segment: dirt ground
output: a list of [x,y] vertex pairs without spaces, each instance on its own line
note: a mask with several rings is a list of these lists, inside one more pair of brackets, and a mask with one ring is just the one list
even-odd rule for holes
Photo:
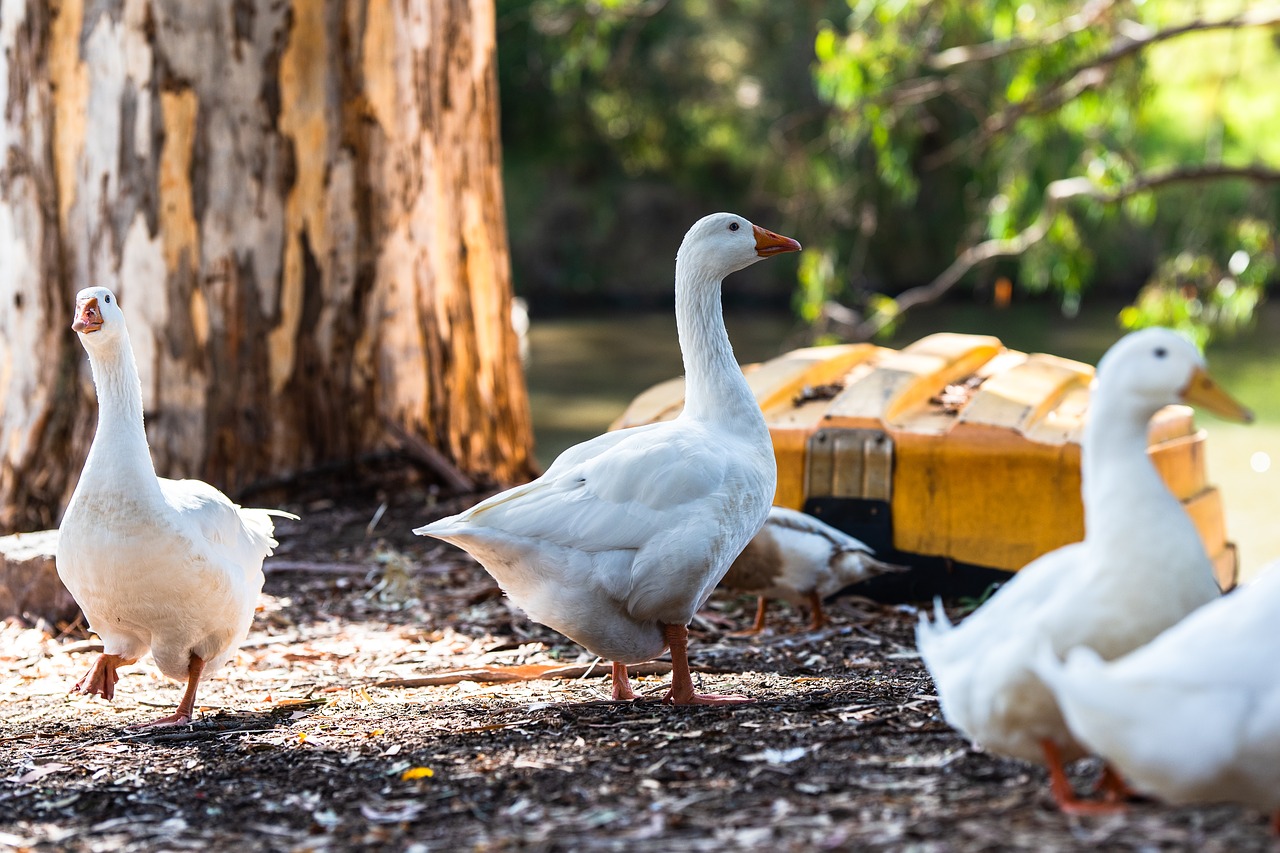
[[[1176,850],[1235,851],[1272,849],[1264,815],[1234,807],[1174,808],[1139,803],[1125,816],[1068,819],[1053,809],[1042,769],[976,752],[946,726],[913,644],[914,609],[846,597],[830,603],[831,627],[808,634],[804,616],[776,603],[771,631],[753,639],[728,636],[751,621],[752,600],[718,597],[692,627],[691,654],[705,690],[750,694],[756,703],[729,708],[666,707],[659,703],[668,682],[661,660],[635,681],[641,698],[633,703],[608,702],[608,666],[509,607],[483,570],[452,548],[407,534],[410,527],[451,510],[418,492],[383,509],[377,497],[354,509],[320,500],[285,505],[305,516],[302,523],[281,522],[255,628],[235,661],[203,684],[193,726],[133,734],[124,727],[171,712],[181,687],[162,678],[146,659],[124,671],[113,703],[66,694],[97,651],[92,638],[8,624],[0,638],[0,849],[79,851],[612,850]],[[1078,787],[1091,785],[1099,768],[1086,761],[1077,767]],[[491,683],[480,679],[537,675],[547,677]]]

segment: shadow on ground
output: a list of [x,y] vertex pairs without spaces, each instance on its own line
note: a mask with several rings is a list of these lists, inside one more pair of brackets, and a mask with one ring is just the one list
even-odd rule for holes
[[[309,521],[281,531],[280,571],[270,572],[255,629],[236,660],[201,689],[199,718],[193,726],[135,734],[124,727],[171,711],[181,688],[162,679],[147,661],[124,671],[114,703],[65,694],[91,661],[92,644],[10,624],[0,635],[0,847],[51,850],[664,850],[1238,850],[1266,849],[1270,843],[1263,815],[1231,807],[1180,809],[1140,803],[1126,816],[1075,819],[1054,812],[1041,769],[975,752],[941,721],[930,681],[913,649],[914,612],[847,597],[832,604],[830,629],[803,634],[804,617],[777,605],[780,617],[770,634],[743,640],[726,634],[750,622],[751,600],[719,599],[695,625],[691,651],[705,689],[749,694],[756,703],[732,708],[672,708],[658,704],[668,682],[662,672],[637,678],[637,703],[608,702],[607,666],[577,666],[578,676],[489,684],[442,673],[592,662],[580,649],[510,609],[483,571],[453,549],[366,531],[377,504],[367,512],[303,506]],[[1077,767],[1082,789],[1097,775],[1096,765]],[[382,521],[398,530],[410,521],[392,511]]]

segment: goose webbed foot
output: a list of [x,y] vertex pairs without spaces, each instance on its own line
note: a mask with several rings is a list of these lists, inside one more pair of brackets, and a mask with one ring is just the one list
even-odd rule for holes
[[73,685],[69,692],[87,695],[98,695],[109,702],[114,696],[114,688],[119,679],[117,668],[135,662],[114,654],[102,653],[97,658],[88,673]]
[[672,661],[672,686],[662,701],[665,704],[687,705],[692,704],[719,705],[748,703],[752,701],[749,697],[732,694],[698,694],[694,689],[687,656],[687,625],[663,625],[664,635],[670,649]]
[[196,692],[200,678],[206,662],[195,655],[191,655],[189,660],[187,685],[175,713],[150,722],[131,725],[126,728],[130,731],[139,731],[152,728],[161,728],[188,725],[192,720],[194,715]]

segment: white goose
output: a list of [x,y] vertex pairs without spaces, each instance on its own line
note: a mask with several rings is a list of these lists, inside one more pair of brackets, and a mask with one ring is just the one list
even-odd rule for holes
[[1069,727],[1079,741],[1105,759],[1141,791],[1173,803],[1238,802],[1271,812],[1273,832],[1280,836],[1280,682],[1275,675],[1280,646],[1280,564],[1273,565],[1255,581],[1201,608],[1144,646],[1108,664],[1086,646],[1068,651],[1065,664],[1047,651],[1037,662],[1037,672],[1052,688]]
[[198,679],[225,663],[248,632],[263,581],[262,562],[276,544],[270,515],[291,515],[263,509],[241,509],[215,488],[201,481],[157,479],[145,435],[140,381],[123,314],[112,291],[93,286],[78,293],[73,327],[89,356],[99,404],[97,429],[85,465],[62,521],[56,555],[57,572],[103,642],[104,651],[71,691],[113,699],[118,667],[134,663],[150,649],[161,673],[187,684],[175,714],[134,728],[186,724],[193,717]]
[[1197,404],[1224,417],[1248,421],[1252,415],[1212,382],[1196,349],[1183,338],[1165,329],[1148,329],[1125,336],[1106,353],[1098,365],[1082,446],[1082,493],[1085,515],[1085,540],[1045,554],[1018,572],[994,597],[954,629],[944,616],[939,602],[934,623],[922,613],[917,635],[919,650],[935,681],[944,717],[971,740],[996,753],[1048,764],[1054,797],[1065,812],[1107,811],[1106,805],[1077,800],[1062,767],[1085,752],[1069,731],[1053,695],[1031,666],[1042,644],[1059,656],[1077,645],[1091,648],[1108,660],[1141,646],[1197,608],[1220,595],[1197,530],[1176,498],[1167,489],[1147,454],[1147,422],[1163,406],[1181,401]]
[[663,702],[713,704],[746,701],[745,697],[695,694],[687,660],[687,624],[745,545],[764,523],[777,483],[770,436],[761,411],[733,356],[719,304],[722,278],[763,258],[800,249],[798,242],[761,229],[736,214],[718,213],[700,219],[686,234],[676,258],[676,316],[687,381],[686,407],[677,419],[608,433],[565,450],[539,479],[499,494],[466,511],[414,530],[455,544],[473,555],[529,617],[560,632],[613,663],[613,698],[633,699],[625,664],[648,661],[670,647],[673,667],[672,686]]
[[777,597],[795,605],[808,604],[812,630],[820,630],[826,622],[821,600],[848,586],[884,573],[905,571],[905,567],[880,562],[874,558],[872,549],[860,540],[843,532],[808,514],[784,507],[774,506],[770,510],[766,523],[733,563],[719,585],[721,589],[757,594],[758,598],[755,622],[747,634],[757,634],[765,629],[768,599]]

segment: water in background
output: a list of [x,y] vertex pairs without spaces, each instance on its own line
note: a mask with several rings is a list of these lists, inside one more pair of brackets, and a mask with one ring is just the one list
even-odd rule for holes
[[[673,314],[618,316],[538,321],[534,310],[527,373],[539,461],[545,466],[566,447],[605,431],[636,394],[654,384],[682,373]],[[1280,359],[1275,342],[1280,340],[1280,303],[1263,307],[1256,326],[1249,334],[1213,345],[1207,353],[1211,372],[1231,393],[1255,411],[1259,419],[1250,427],[1228,423],[1199,412],[1196,420],[1209,432],[1208,477],[1222,489],[1229,537],[1239,545],[1243,578],[1268,561],[1280,559],[1280,393]],[[888,344],[897,348],[935,331],[993,334],[1014,350],[1047,352],[1093,364],[1119,336],[1114,305],[1086,303],[1080,316],[1068,321],[1050,304],[1019,304],[1003,310],[967,303],[931,307],[911,316]],[[763,361],[802,343],[790,316],[730,316],[727,323],[739,362]]]

